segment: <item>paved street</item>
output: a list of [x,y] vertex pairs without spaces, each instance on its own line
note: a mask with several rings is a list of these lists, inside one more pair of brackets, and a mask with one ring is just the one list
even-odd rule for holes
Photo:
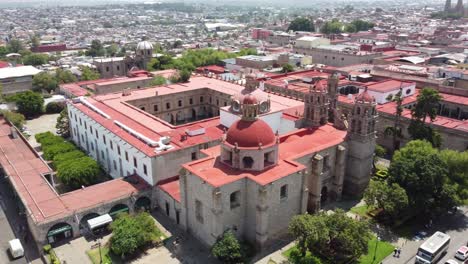
[[[42,263],[37,249],[35,245],[32,241],[32,237],[29,233],[29,231],[23,231],[19,228],[22,226],[27,227],[24,216],[18,216],[17,202],[13,196],[6,179],[0,176],[0,250],[0,263],[28,263],[26,262]],[[26,257],[15,260],[11,260],[8,253],[8,241],[15,238],[20,238],[22,244],[25,250]]]
[[[441,218],[434,222],[434,226],[428,230],[421,230],[428,233],[427,237],[418,241],[411,240],[406,242],[401,240],[399,245],[403,244],[400,258],[396,258],[391,255],[383,261],[383,264],[404,264],[409,263],[413,264],[415,261],[415,256],[418,248],[424,241],[436,231],[440,231],[446,233],[451,236],[451,241],[449,249],[446,256],[443,257],[438,263],[443,263],[449,259],[454,259],[454,254],[459,247],[466,244],[468,240],[468,206],[464,206],[454,215]],[[461,261],[455,260],[461,264]]]

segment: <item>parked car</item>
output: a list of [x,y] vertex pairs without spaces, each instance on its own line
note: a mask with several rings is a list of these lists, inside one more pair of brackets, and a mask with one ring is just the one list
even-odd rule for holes
[[458,264],[458,262],[454,261],[456,260],[451,259],[447,260],[444,264]]
[[455,254],[455,258],[456,258],[463,261],[464,259],[465,261],[468,257],[468,248],[467,246],[463,246],[459,248]]

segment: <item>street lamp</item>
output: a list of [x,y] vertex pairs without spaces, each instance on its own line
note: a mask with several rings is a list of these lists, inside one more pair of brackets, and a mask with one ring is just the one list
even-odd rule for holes
[[378,235],[377,238],[375,249],[372,263],[374,263],[375,259],[376,259],[376,255],[377,249],[380,239],[380,238]]

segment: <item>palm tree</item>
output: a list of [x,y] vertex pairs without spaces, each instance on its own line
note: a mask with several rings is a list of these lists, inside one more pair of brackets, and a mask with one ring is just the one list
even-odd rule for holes
[[403,100],[402,93],[402,88],[400,85],[400,88],[397,94],[393,95],[390,94],[387,98],[387,101],[391,101],[396,103],[396,112],[393,126],[388,126],[390,127],[385,128],[384,133],[385,136],[392,136],[393,138],[393,151],[398,150],[400,147],[400,139],[403,139],[403,137],[401,125],[401,117],[403,110],[402,104]]

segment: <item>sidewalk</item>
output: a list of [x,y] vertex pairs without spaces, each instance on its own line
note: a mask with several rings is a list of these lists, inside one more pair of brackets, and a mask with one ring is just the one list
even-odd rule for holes
[[409,240],[403,241],[406,239],[399,239],[399,240],[396,246],[402,248],[401,252],[400,257],[395,257],[394,258],[393,253],[386,258],[384,259],[383,264],[401,264],[408,263],[412,260],[416,253],[419,247],[424,241],[425,240],[414,241],[416,240]]
[[254,263],[259,264],[269,264],[272,262],[279,264],[279,263],[283,263],[288,260],[287,259],[283,254],[283,253],[295,245],[295,243],[294,241],[268,255],[259,260]]

